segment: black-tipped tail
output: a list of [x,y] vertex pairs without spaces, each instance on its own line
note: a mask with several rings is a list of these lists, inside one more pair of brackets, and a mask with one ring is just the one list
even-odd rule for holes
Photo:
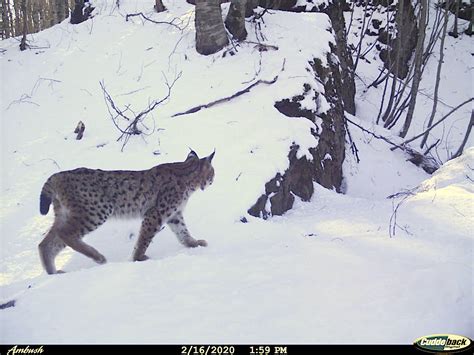
[[52,201],[51,198],[46,195],[42,193],[40,196],[40,212],[42,215],[46,215],[48,213],[50,205]]

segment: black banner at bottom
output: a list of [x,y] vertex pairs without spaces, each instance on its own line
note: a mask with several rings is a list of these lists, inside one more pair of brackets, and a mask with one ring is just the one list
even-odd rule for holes
[[[324,354],[340,352],[347,354],[351,352],[361,352],[364,354],[398,354],[428,354],[428,353],[417,349],[412,345],[286,345],[282,344],[274,345],[202,345],[75,345],[71,344],[65,345],[17,345],[0,345],[0,355],[18,355],[29,354],[34,355],[38,354],[43,355],[62,355],[74,352],[81,354],[112,354],[116,353],[127,354],[134,354],[139,353],[143,354],[198,355],[289,355],[322,353]],[[456,354],[462,354],[465,352],[456,352]]]

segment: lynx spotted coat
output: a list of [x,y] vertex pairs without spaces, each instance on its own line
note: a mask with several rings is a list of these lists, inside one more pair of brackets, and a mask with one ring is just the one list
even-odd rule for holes
[[84,168],[60,172],[51,176],[43,187],[40,198],[40,212],[44,215],[48,214],[50,203],[54,206],[55,219],[53,225],[39,246],[39,253],[42,264],[48,274],[57,273],[54,260],[58,253],[68,246],[102,264],[106,262],[106,258],[94,248],[83,241],[84,235],[96,229],[111,217],[142,217],[141,229],[133,253],[133,261],[142,261],[149,258],[144,254],[155,235],[166,222],[182,244],[188,247],[207,246],[207,241],[192,238],[185,225],[182,212],[191,193],[199,188],[203,190],[213,182],[214,170],[211,164],[214,153],[201,160],[193,150],[184,162],[170,163],[156,166],[148,170],[138,171],[107,171]]

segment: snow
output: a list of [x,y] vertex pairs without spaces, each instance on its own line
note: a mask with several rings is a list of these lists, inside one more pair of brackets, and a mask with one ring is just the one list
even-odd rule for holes
[[[288,167],[287,152],[294,141],[303,155],[317,143],[309,131],[314,125],[305,118],[285,118],[272,106],[275,101],[301,94],[304,83],[322,91],[307,63],[317,57],[324,63],[332,36],[326,15],[268,12],[262,29],[266,43],[279,47],[277,51],[258,52],[252,42],[241,45],[234,56],[221,52],[205,58],[194,51],[194,8],[182,1],[164,1],[169,11],[155,15],[148,1],[122,1],[118,10],[114,1],[96,1],[95,19],[73,27],[66,21],[33,36],[35,46],[48,47],[19,53],[17,40],[4,40],[0,46],[7,51],[0,56],[2,78],[1,127],[1,304],[15,298],[17,305],[0,311],[0,343],[342,343],[411,343],[422,334],[453,333],[473,338],[472,279],[472,173],[473,147],[431,176],[407,161],[404,155],[350,125],[351,134],[359,150],[359,165],[348,148],[344,165],[346,195],[317,186],[311,202],[296,201],[293,211],[265,221],[245,214],[263,191],[265,182]],[[216,148],[214,185],[192,196],[184,213],[191,235],[208,240],[208,248],[184,249],[167,227],[156,236],[148,251],[149,261],[132,263],[130,259],[140,222],[135,220],[109,221],[84,239],[107,257],[108,263],[100,266],[84,256],[66,249],[55,261],[66,274],[45,276],[39,262],[37,246],[52,222],[52,215],[40,216],[38,209],[39,189],[51,173],[83,166],[105,169],[146,169],[161,163],[184,160],[190,147],[203,157]],[[99,84],[102,80],[118,105],[138,111],[167,93],[163,75],[171,82],[181,71],[170,98],[143,122],[146,136],[133,137],[124,149],[107,111]],[[280,75],[274,85],[259,85],[237,99],[192,114],[171,118],[173,114],[235,93],[256,80],[271,80]],[[370,103],[359,96],[357,117],[350,116],[353,121],[398,143],[396,136],[369,121]],[[137,18],[124,19],[124,14],[141,11],[158,20],[180,19],[185,30],[144,22]],[[390,200],[385,197],[406,190],[414,191],[400,205],[394,237],[388,233],[394,205],[403,199]],[[83,140],[76,141],[72,132],[80,119],[86,124]],[[248,27],[250,40],[256,42],[254,29]],[[452,134],[448,144],[459,145]],[[239,222],[244,215],[249,223]],[[469,57],[467,49],[461,61]]]

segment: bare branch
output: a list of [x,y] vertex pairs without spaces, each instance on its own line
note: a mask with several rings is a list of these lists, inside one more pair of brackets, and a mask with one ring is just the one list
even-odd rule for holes
[[[120,109],[115,103],[111,96],[106,89],[104,82],[102,80],[100,83],[107,109],[114,125],[121,133],[117,140],[118,141],[123,140],[122,151],[132,135],[140,135],[144,133],[139,129],[138,125],[142,124],[147,115],[153,111],[158,106],[170,97],[172,89],[176,82],[181,77],[182,73],[181,71],[170,84],[165,76],[165,84],[167,88],[167,93],[162,99],[154,100],[148,104],[148,107],[137,114],[131,110],[130,105],[125,106],[125,109]],[[127,126],[122,129],[119,123],[119,119],[123,119],[127,122]],[[132,112],[133,116],[127,115],[127,112]]]
[[[441,123],[453,113],[466,104],[473,101],[474,97],[471,97],[471,98],[463,102],[454,108],[445,115],[435,123],[427,129],[426,130],[410,139],[407,140],[402,143],[402,147],[409,143],[421,137]],[[394,150],[398,148],[401,148],[401,146],[397,146],[393,148],[390,149]]]
[[178,18],[175,18],[171,21],[157,21],[153,20],[145,15],[141,12],[138,13],[127,14],[126,17],[126,21],[128,21],[130,17],[134,17],[139,16],[148,21],[157,24],[166,24],[175,27],[181,31],[185,28],[183,28],[173,22],[176,20],[178,20]]
[[[204,104],[196,106],[185,111],[177,113],[170,117],[175,117],[189,114],[197,112],[205,108],[209,108],[216,105],[220,104],[224,102],[227,102],[237,97],[249,92],[254,87],[258,85],[263,84],[269,85],[273,84],[278,80],[279,74],[269,81],[265,80],[259,80],[250,85],[243,89],[238,91],[230,96],[226,97]],[[283,62],[282,67],[280,73],[284,71],[286,59]]]

